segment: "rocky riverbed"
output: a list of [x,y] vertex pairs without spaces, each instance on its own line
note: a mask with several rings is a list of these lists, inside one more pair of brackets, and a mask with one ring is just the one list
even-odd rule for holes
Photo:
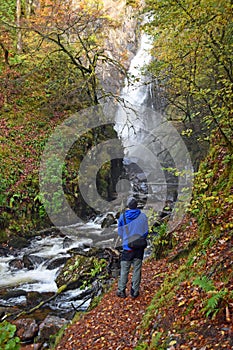
[[[74,225],[66,228],[66,236],[63,228],[62,233],[56,228],[51,228],[42,231],[32,239],[27,239],[23,237],[14,237],[6,244],[0,245],[0,271],[1,275],[0,290],[0,310],[1,320],[5,319],[17,325],[17,334],[23,343],[31,343],[35,342],[46,348],[51,335],[55,334],[64,325],[70,322],[76,312],[87,310],[95,298],[108,289],[114,279],[118,275],[119,267],[120,247],[111,247],[117,238],[116,229],[116,220],[112,212],[99,219],[97,223],[90,223],[81,227]],[[105,244],[108,240],[110,245]]]

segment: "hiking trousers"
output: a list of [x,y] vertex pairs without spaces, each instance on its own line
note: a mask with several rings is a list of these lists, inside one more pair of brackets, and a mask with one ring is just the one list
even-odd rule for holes
[[128,280],[128,277],[131,265],[133,266],[132,285],[133,294],[138,294],[139,292],[139,288],[141,280],[141,275],[142,259],[137,258],[133,258],[133,259],[128,261],[126,260],[122,260],[121,263],[121,267],[120,276],[118,282],[118,289],[119,291],[124,293],[125,291]]

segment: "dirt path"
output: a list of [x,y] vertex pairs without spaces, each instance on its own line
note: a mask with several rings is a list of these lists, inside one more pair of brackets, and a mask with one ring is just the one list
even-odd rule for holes
[[[89,312],[83,315],[78,322],[74,324],[66,330],[57,350],[63,350],[68,349],[72,350],[101,349],[107,350],[111,349],[118,350],[122,349],[126,350],[135,348],[138,338],[138,334],[137,329],[148,306],[153,296],[160,285],[161,281],[160,277],[156,278],[156,275],[160,275],[162,266],[164,266],[163,260],[155,262],[148,260],[143,262],[142,275],[142,279],[139,298],[132,299],[129,294],[129,287],[127,298],[123,299],[116,296],[117,283],[115,283],[111,291],[105,295],[97,307]],[[130,288],[131,275],[128,284]]]

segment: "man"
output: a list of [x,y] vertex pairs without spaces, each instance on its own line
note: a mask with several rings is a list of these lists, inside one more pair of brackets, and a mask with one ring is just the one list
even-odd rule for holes
[[146,215],[139,210],[137,207],[138,204],[136,198],[130,197],[127,202],[127,206],[129,209],[124,212],[120,217],[118,221],[118,233],[122,240],[123,251],[121,261],[121,269],[118,284],[117,296],[124,298],[127,296],[125,291],[128,280],[128,276],[130,269],[131,265],[133,265],[133,271],[131,289],[130,291],[131,297],[136,298],[139,294],[139,290],[141,279],[141,270],[145,247],[141,247],[133,248],[129,247],[130,238],[135,234],[139,234],[143,237],[146,238],[148,234],[148,221]]

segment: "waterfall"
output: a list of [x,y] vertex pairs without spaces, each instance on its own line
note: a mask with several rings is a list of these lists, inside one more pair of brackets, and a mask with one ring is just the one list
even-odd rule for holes
[[151,49],[152,45],[151,39],[144,32],[141,37],[139,49],[131,62],[128,73],[130,81],[130,84],[126,78],[125,83],[121,93],[121,98],[124,102],[124,104],[120,106],[116,116],[116,123],[115,128],[120,138],[122,139],[123,145],[126,148],[139,140],[141,130],[145,129],[145,125],[142,114],[140,114],[142,107],[146,105],[147,100],[151,90],[151,84],[149,84],[148,77],[143,71],[144,67],[150,62],[151,58],[149,50]]
[[[153,207],[158,210],[163,208],[164,203],[168,200],[180,206],[179,200],[184,203],[189,201],[192,184],[192,174],[193,172],[191,160],[187,149],[181,137],[175,128],[160,111],[156,111],[154,105],[152,92],[154,87],[150,82],[150,77],[146,71],[146,66],[151,62],[151,57],[150,50],[152,46],[152,39],[146,34],[142,32],[139,48],[134,58],[132,59],[129,70],[129,75],[133,81],[130,85],[126,79],[121,95],[121,99],[124,103],[120,103],[115,119],[116,123],[115,128],[122,142],[124,149],[124,163],[127,168],[134,169],[129,176],[130,188],[134,188],[135,178],[137,182],[146,182],[148,190],[147,197],[147,207]],[[188,192],[184,194],[186,188],[188,188]],[[135,196],[141,196],[137,193],[134,193]]]

